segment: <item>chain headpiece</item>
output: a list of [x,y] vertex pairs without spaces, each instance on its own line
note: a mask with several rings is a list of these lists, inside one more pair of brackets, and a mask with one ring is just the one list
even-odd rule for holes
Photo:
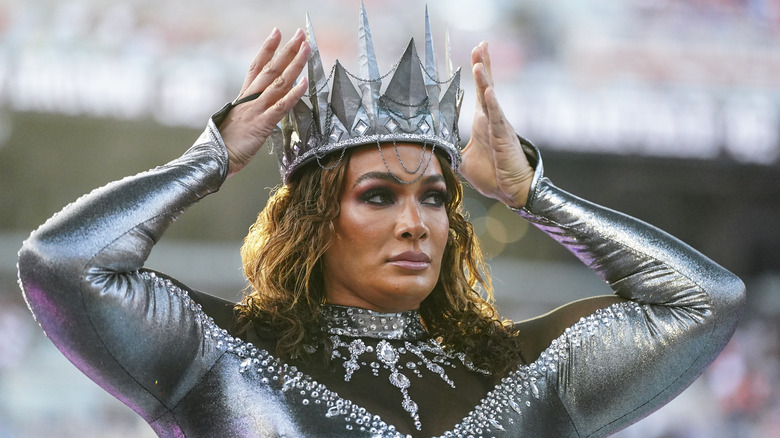
[[[283,182],[287,183],[294,172],[308,162],[317,161],[334,152],[343,154],[346,148],[376,143],[380,149],[383,143],[409,142],[421,144],[432,151],[437,147],[445,151],[453,168],[457,169],[460,162],[458,119],[463,92],[460,87],[460,67],[452,74],[448,34],[446,45],[446,78],[440,82],[437,71],[427,7],[425,13],[425,64],[420,61],[412,39],[398,63],[386,75],[380,75],[364,5],[361,1],[359,36],[359,66],[357,75],[350,73],[337,60],[327,77],[325,73],[309,16],[306,16],[306,31],[311,53],[308,63],[309,93],[301,99],[280,123],[269,138],[270,150],[277,153]],[[380,92],[382,81],[391,75],[384,93]],[[358,84],[358,89],[353,84],[353,78]]]

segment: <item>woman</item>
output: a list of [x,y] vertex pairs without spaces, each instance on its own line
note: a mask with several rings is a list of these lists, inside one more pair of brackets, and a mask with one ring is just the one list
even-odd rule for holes
[[[252,64],[237,101],[218,112],[193,147],[172,163],[100,188],[69,206],[33,233],[20,252],[19,276],[28,303],[45,332],[78,368],[145,418],[159,436],[604,436],[637,421],[683,390],[715,358],[731,336],[744,301],[744,287],[736,277],[692,249],[651,226],[567,194],[545,179],[538,151],[515,135],[495,97],[486,42],[475,48],[472,58],[478,98],[472,135],[461,156],[456,147],[459,94],[456,75],[442,82],[425,66],[415,72],[417,57],[412,44],[395,70],[412,72],[411,79],[395,74],[387,90],[412,89],[406,100],[390,91],[379,95],[372,49],[363,45],[361,95],[347,85],[340,64],[334,68],[333,95],[327,98],[315,41],[299,30],[277,54],[282,35],[274,29]],[[459,173],[484,195],[499,200],[567,247],[611,286],[616,294],[569,304],[543,317],[517,324],[502,321],[477,289],[490,287],[472,231],[459,212],[461,189],[452,169],[460,164]],[[238,306],[198,292],[164,275],[143,268],[144,260],[171,221],[192,203],[219,188],[225,178],[243,169],[269,137],[280,142],[280,167],[286,184],[274,195],[247,237],[242,253],[251,291]],[[312,108],[300,106],[309,82],[294,83],[308,60]],[[281,118],[285,129],[278,137],[273,128]],[[362,42],[371,41],[364,21]]]

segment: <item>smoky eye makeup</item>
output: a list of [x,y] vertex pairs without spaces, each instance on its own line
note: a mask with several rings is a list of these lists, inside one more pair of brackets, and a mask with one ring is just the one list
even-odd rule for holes
[[[392,175],[382,172],[369,172],[357,178],[352,186],[352,190],[356,193],[355,198],[364,203],[380,206],[392,204],[400,194],[397,192],[407,190],[395,180]],[[433,206],[441,206],[449,200],[451,195],[441,175],[433,175],[422,179],[415,189],[420,192],[416,196],[422,204]]]
[[436,189],[432,189],[424,192],[421,203],[433,206],[438,207],[442,206],[448,202],[449,196],[448,192],[446,190]]
[[379,186],[377,187],[370,187],[360,192],[358,198],[363,202],[374,205],[386,205],[391,203],[395,200],[395,195],[393,191],[386,187]]

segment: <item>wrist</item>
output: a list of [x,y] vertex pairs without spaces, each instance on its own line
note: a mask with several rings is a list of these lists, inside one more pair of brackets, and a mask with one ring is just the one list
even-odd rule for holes
[[516,177],[516,182],[515,184],[518,189],[514,191],[514,195],[509,197],[504,203],[510,208],[515,209],[522,209],[528,201],[533,185],[535,173],[534,169],[529,167]]

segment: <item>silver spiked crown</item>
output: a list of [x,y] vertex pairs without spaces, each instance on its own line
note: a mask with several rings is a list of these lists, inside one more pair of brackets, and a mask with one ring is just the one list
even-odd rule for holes
[[[425,64],[421,62],[412,39],[399,61],[387,74],[380,75],[364,5],[361,1],[359,33],[359,66],[357,75],[350,73],[337,60],[327,77],[325,73],[309,16],[306,17],[306,31],[311,53],[308,63],[309,91],[283,119],[269,139],[271,151],[277,153],[283,182],[287,183],[295,171],[313,160],[317,161],[334,152],[342,154],[346,148],[377,143],[381,152],[381,144],[404,142],[418,143],[433,150],[438,147],[445,152],[453,168],[457,169],[460,162],[458,119],[463,92],[460,87],[460,68],[453,73],[448,38],[446,45],[446,77],[440,81],[437,71],[427,6],[425,13]],[[389,78],[387,86],[381,93],[382,80]],[[358,82],[357,90],[352,81]]]

